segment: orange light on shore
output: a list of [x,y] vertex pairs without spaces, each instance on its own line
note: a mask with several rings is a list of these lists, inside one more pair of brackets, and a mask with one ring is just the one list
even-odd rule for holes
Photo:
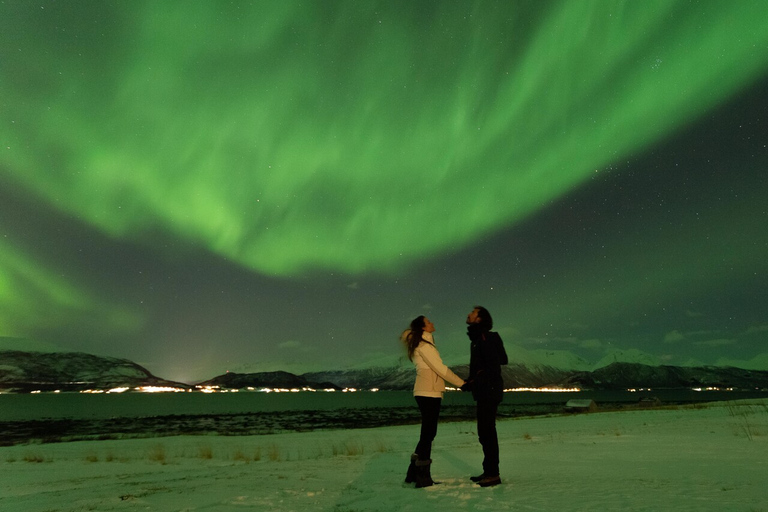
[[136,391],[149,393],[168,392],[184,392],[187,390],[180,388],[171,387],[149,386],[139,387],[135,388]]
[[549,388],[545,387],[541,388],[534,388],[522,387],[519,388],[504,389],[504,392],[559,392],[578,392],[583,391],[579,388]]

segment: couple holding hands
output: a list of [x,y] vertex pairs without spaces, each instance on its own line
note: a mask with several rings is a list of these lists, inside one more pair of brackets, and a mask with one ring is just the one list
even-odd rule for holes
[[502,483],[499,474],[499,448],[495,422],[498,406],[503,396],[503,384],[500,365],[505,365],[509,362],[501,338],[497,333],[492,331],[493,321],[489,311],[477,305],[467,317],[467,334],[470,340],[470,373],[466,381],[457,376],[442,361],[434,343],[433,334],[435,327],[425,316],[420,316],[412,321],[409,329],[404,332],[401,338],[406,346],[409,358],[415,365],[417,373],[414,389],[414,395],[422,417],[420,437],[409,466],[405,483],[415,483],[417,488],[430,486],[435,483],[431,477],[431,446],[436,434],[441,402],[445,387],[445,381],[472,393],[477,405],[477,431],[484,455],[482,475],[469,478],[484,488]]

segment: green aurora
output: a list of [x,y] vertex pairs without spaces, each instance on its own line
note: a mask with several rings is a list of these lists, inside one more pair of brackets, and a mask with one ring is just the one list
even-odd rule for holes
[[[395,267],[469,243],[479,234],[513,224],[584,181],[598,168],[639,150],[712,108],[768,69],[768,7],[762,2],[712,2],[692,9],[689,2],[582,2],[509,4],[353,2],[268,3],[225,8],[223,2],[108,4],[112,11],[14,2],[3,18],[3,169],[17,180],[70,213],[117,237],[139,238],[156,227],[182,235],[259,272],[281,275],[318,267],[354,273]],[[71,10],[52,27],[50,9]]]

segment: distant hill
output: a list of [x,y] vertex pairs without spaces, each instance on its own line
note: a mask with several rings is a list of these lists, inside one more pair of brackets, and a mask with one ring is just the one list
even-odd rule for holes
[[768,372],[730,367],[716,367],[712,366],[696,367],[655,366],[633,363],[614,363],[591,372],[575,372],[568,380],[578,387],[594,389],[622,389],[642,387],[655,388],[681,388],[708,387],[750,389],[768,389]]
[[104,390],[122,387],[132,388],[146,386],[174,387],[189,388],[189,385],[158,378],[141,366],[128,360],[104,357],[75,352],[57,353],[16,351],[0,350],[0,390],[17,392],[46,391],[80,391],[89,389]]
[[[568,369],[569,366],[584,367],[584,362],[564,357],[562,353],[551,353],[543,358],[525,354],[526,363],[512,358],[514,363],[501,367],[505,388],[540,388],[545,387],[614,390],[633,388],[676,388],[711,387],[746,389],[768,389],[768,371],[712,366],[688,367],[650,365],[633,362],[616,362],[591,370]],[[161,386],[165,387],[194,388],[194,386],[166,380],[155,376],[139,365],[128,360],[97,356],[81,353],[53,353],[10,351],[0,351],[0,390],[20,392],[40,391],[79,391],[87,389],[106,390],[119,387]],[[197,384],[231,389],[260,388],[347,388],[393,390],[411,390],[415,379],[415,371],[409,364],[395,367],[357,368],[342,370],[304,373],[300,375],[282,371],[249,373],[229,372]],[[467,377],[469,370],[468,365],[451,366],[456,375]],[[642,359],[645,355],[638,353],[630,355]],[[544,360],[557,366],[542,363]]]
[[297,388],[301,389],[306,387],[314,389],[340,389],[338,385],[330,382],[321,382],[313,380],[287,372],[281,371],[271,372],[241,373],[229,372],[206,381],[196,384],[199,386],[217,386],[222,388],[235,389],[242,389],[250,387],[257,388],[285,388],[292,389]]

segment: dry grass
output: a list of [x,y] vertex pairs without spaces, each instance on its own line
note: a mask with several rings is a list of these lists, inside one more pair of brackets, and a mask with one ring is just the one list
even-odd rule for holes
[[765,418],[758,418],[756,417],[768,414],[768,405],[764,404],[745,404],[741,403],[727,402],[726,405],[729,415],[736,419],[736,432],[733,434],[739,436],[743,434],[748,440],[753,441],[755,437],[761,436],[765,435],[765,422],[760,425],[756,424],[755,419],[759,421]]
[[268,447],[267,456],[269,460],[274,462],[282,459],[279,447],[275,444],[273,444]]
[[332,447],[332,456],[358,456],[364,454],[365,452],[364,446],[361,443],[353,441],[347,441],[341,444],[334,444]]
[[377,440],[375,445],[372,450],[376,453],[388,453],[392,451],[393,451],[391,447],[387,445],[382,441],[381,440]]
[[213,450],[211,446],[209,445],[200,445],[198,448],[198,457],[202,459],[206,459],[209,460],[213,458]]
[[[238,446],[218,446],[204,441],[198,444],[189,445],[182,449],[170,449],[166,443],[158,443],[147,445],[140,451],[131,450],[129,456],[108,446],[101,449],[96,446],[90,446],[79,454],[79,459],[90,464],[127,462],[144,459],[164,465],[177,458],[185,459],[218,460],[248,463],[263,461],[273,462],[311,460],[335,457],[358,457],[378,453],[389,453],[393,451],[392,446],[384,439],[372,439],[364,441],[359,439],[338,439],[334,442],[323,443],[314,448],[296,447],[280,443],[262,444],[246,444]],[[29,450],[24,454],[6,455],[5,462],[12,463],[21,461],[41,463],[54,460],[43,450]]]
[[104,456],[104,460],[107,462],[127,462],[129,459],[126,457],[119,457],[110,451]]
[[45,458],[42,454],[36,453],[26,453],[23,457],[24,462],[39,463],[46,462],[46,461],[50,462],[51,460]]
[[251,459],[247,456],[245,454],[241,449],[236,449],[233,455],[233,458],[235,461],[250,462]]
[[167,464],[167,455],[165,447],[161,444],[158,444],[149,449],[148,457],[151,461],[158,462],[162,464]]

